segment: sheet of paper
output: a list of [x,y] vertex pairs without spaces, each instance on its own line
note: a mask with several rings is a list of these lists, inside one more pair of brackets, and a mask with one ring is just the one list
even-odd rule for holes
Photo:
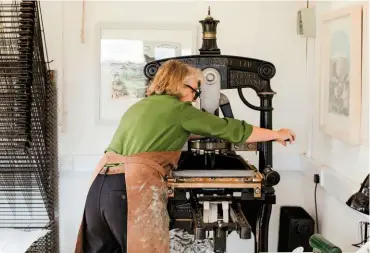
[[32,230],[28,231],[19,229],[12,229],[0,229],[0,253],[22,253],[26,252],[29,247],[36,241],[40,238],[46,235],[49,230],[44,229]]
[[[194,240],[194,236],[188,233],[182,229],[177,228],[170,230],[170,253],[214,253],[213,244],[213,239]],[[239,253],[241,248],[246,250],[244,252],[254,252],[254,248],[255,240],[252,232],[252,239],[240,239],[239,235],[234,231],[228,235],[226,245],[227,245],[226,252],[231,253]]]

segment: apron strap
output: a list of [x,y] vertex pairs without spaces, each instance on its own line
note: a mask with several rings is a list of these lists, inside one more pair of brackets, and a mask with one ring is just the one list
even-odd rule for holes
[[125,163],[128,164],[132,163],[141,164],[148,166],[154,169],[160,173],[162,177],[166,177],[166,171],[164,167],[163,167],[159,164],[158,163],[148,159],[139,157],[126,157],[125,159]]
[[101,169],[100,170],[107,164],[117,164],[121,163],[126,164],[133,163],[146,165],[156,170],[164,177],[166,176],[166,172],[165,168],[158,163],[149,159],[141,157],[129,157],[118,155],[114,153],[106,153],[102,158],[97,166]]

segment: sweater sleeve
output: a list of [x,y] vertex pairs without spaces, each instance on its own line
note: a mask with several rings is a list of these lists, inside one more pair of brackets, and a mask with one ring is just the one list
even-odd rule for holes
[[200,110],[192,106],[191,103],[183,103],[180,110],[181,115],[181,124],[184,129],[189,132],[194,134],[203,136],[216,138],[233,143],[245,143],[251,134],[253,130],[253,126],[249,124],[244,121],[231,118],[221,118],[212,114]]

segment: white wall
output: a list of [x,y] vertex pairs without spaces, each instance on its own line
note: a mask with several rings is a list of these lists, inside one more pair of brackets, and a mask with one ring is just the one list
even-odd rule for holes
[[[305,207],[314,216],[314,208],[312,204],[314,194],[313,173],[320,173],[322,177],[322,183],[318,190],[318,207],[320,231],[323,235],[346,251],[354,252],[355,248],[350,245],[356,243],[360,240],[358,222],[368,219],[346,206],[345,202],[351,194],[359,189],[361,183],[369,172],[369,149],[368,140],[369,104],[368,89],[369,83],[368,76],[369,65],[365,63],[369,56],[364,56],[363,79],[363,97],[362,117],[363,123],[362,134],[363,144],[358,146],[353,146],[320,132],[319,127],[319,101],[320,79],[319,73],[320,67],[320,40],[321,18],[323,13],[352,5],[361,4],[364,2],[348,1],[335,1],[331,2],[321,1],[314,1],[316,12],[317,37],[314,39],[308,39],[308,45],[307,49],[309,53],[307,63],[308,69],[307,76],[308,84],[311,88],[309,95],[311,102],[307,112],[312,116],[311,151],[307,153],[313,156],[309,159],[302,157],[303,178],[305,193],[304,197]],[[369,42],[364,40],[363,44],[368,46]]]
[[[182,22],[198,24],[200,37],[201,33],[198,21],[205,17],[208,5],[211,5],[213,16],[221,21],[218,30],[218,45],[223,54],[238,55],[266,60],[275,64],[278,72],[272,82],[272,87],[277,93],[274,99],[274,116],[273,123],[275,128],[287,127],[294,129],[297,133],[298,139],[296,145],[285,148],[274,145],[274,168],[281,172],[282,182],[276,187],[278,204],[274,206],[270,228],[270,251],[277,251],[277,241],[279,206],[284,205],[303,205],[314,216],[312,175],[320,170],[321,163],[329,166],[328,172],[340,186],[343,182],[338,173],[356,183],[360,182],[367,170],[366,156],[369,147],[354,148],[320,134],[315,125],[317,112],[315,105],[318,87],[317,74],[318,38],[307,42],[308,59],[306,63],[306,39],[296,35],[296,13],[300,5],[292,1],[280,2],[251,1],[239,2],[170,2],[108,2],[86,1],[85,45],[80,43],[80,33],[82,14],[82,1],[59,2],[55,1],[46,1],[42,4],[49,55],[53,61],[52,66],[58,70],[58,82],[63,88],[64,110],[62,132],[59,137],[60,143],[61,171],[70,173],[80,171],[89,178],[91,172],[104,149],[109,143],[116,126],[97,126],[95,120],[97,80],[93,77],[98,68],[95,58],[96,49],[95,27],[98,22],[133,22],[137,21]],[[363,218],[345,206],[340,200],[348,191],[339,196],[330,184],[324,184],[318,191],[319,215],[321,229],[324,235],[345,249],[350,249],[349,245],[357,240],[357,222]],[[62,252],[71,252],[79,218],[69,212],[71,193],[62,189],[72,187],[72,181],[62,177],[61,202],[61,236]],[[232,103],[235,116],[257,125],[259,120],[258,114],[245,107],[237,96],[236,91],[225,91]],[[87,190],[85,182],[79,186],[75,179],[73,186],[76,193],[73,197],[75,203],[79,205],[73,212],[77,215],[81,211]],[[332,3],[317,2],[319,12],[338,7],[340,3]],[[244,91],[248,99],[254,104],[258,104],[258,99],[252,91]],[[311,152],[315,160],[307,159],[300,155]],[[308,133],[311,125],[314,125],[313,138]],[[252,154],[242,154],[254,161],[256,157]],[[300,170],[304,172],[283,172],[287,170]],[[312,140],[312,150],[308,147]]]

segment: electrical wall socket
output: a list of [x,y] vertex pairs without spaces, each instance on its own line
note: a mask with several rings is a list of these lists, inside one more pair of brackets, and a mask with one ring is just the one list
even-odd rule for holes
[[303,35],[305,37],[315,37],[316,35],[316,17],[315,8],[303,8],[305,9],[300,9],[297,14],[297,32],[299,35]]

